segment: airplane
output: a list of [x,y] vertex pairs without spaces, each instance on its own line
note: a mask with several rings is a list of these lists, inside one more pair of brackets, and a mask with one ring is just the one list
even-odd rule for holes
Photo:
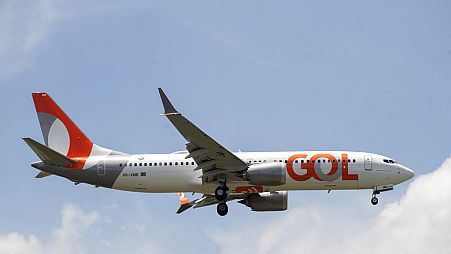
[[[45,145],[30,138],[22,138],[41,160],[30,165],[39,170],[36,179],[54,175],[68,179],[76,184],[84,183],[100,187],[136,192],[159,193],[178,193],[180,204],[177,214],[181,213],[188,209],[216,205],[219,216],[225,216],[228,212],[227,202],[235,200],[255,211],[287,211],[288,191],[295,190],[345,190],[372,189],[371,204],[378,205],[377,195],[385,191],[393,190],[394,186],[412,178],[415,174],[412,170],[388,157],[374,153],[342,151],[298,151],[276,152],[242,152],[234,153],[227,149],[208,135],[177,111],[161,88],[158,88],[164,110],[162,116],[166,116],[187,142],[185,150],[167,154],[129,154],[105,148],[95,144],[80,130],[46,92],[34,92],[32,95],[44,139]],[[201,193],[202,197],[190,201],[184,192]]]

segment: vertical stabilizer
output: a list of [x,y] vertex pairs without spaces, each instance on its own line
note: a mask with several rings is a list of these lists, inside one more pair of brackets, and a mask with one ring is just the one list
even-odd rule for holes
[[45,143],[48,147],[70,158],[79,157],[88,157],[93,149],[93,144],[86,136],[72,121],[56,103],[52,99],[47,93],[41,92],[34,92],[32,95],[39,120]]

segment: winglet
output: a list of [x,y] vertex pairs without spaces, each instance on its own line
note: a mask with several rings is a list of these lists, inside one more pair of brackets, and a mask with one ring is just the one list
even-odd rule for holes
[[164,108],[164,114],[162,115],[179,114],[172,104],[171,103],[168,98],[165,94],[163,90],[160,88],[158,88],[159,92]]

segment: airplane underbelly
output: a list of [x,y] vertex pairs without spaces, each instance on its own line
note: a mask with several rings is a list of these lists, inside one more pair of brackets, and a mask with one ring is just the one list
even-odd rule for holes
[[162,168],[153,168],[150,170],[142,170],[133,167],[129,168],[125,168],[122,173],[115,182],[112,189],[116,189],[139,192],[153,192],[157,193],[168,192],[199,192],[202,186],[201,180],[191,169],[190,171],[186,170]]
[[[359,188],[359,184],[358,180],[344,180],[340,179],[332,181],[325,181],[314,179],[313,178],[305,181],[296,181],[292,179],[288,179],[287,184],[283,185],[284,189],[289,190],[327,190],[332,189],[330,190],[341,189],[355,189]],[[276,188],[280,188],[283,186],[275,187]]]

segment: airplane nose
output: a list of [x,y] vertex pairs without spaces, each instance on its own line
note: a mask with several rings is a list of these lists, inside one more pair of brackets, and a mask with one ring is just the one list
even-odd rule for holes
[[404,166],[402,166],[402,174],[404,179],[405,179],[404,181],[408,180],[414,177],[415,173],[410,169]]
[[408,168],[407,167],[408,174],[407,172],[409,179],[410,179],[414,177],[415,173],[412,171],[414,170],[412,170]]

